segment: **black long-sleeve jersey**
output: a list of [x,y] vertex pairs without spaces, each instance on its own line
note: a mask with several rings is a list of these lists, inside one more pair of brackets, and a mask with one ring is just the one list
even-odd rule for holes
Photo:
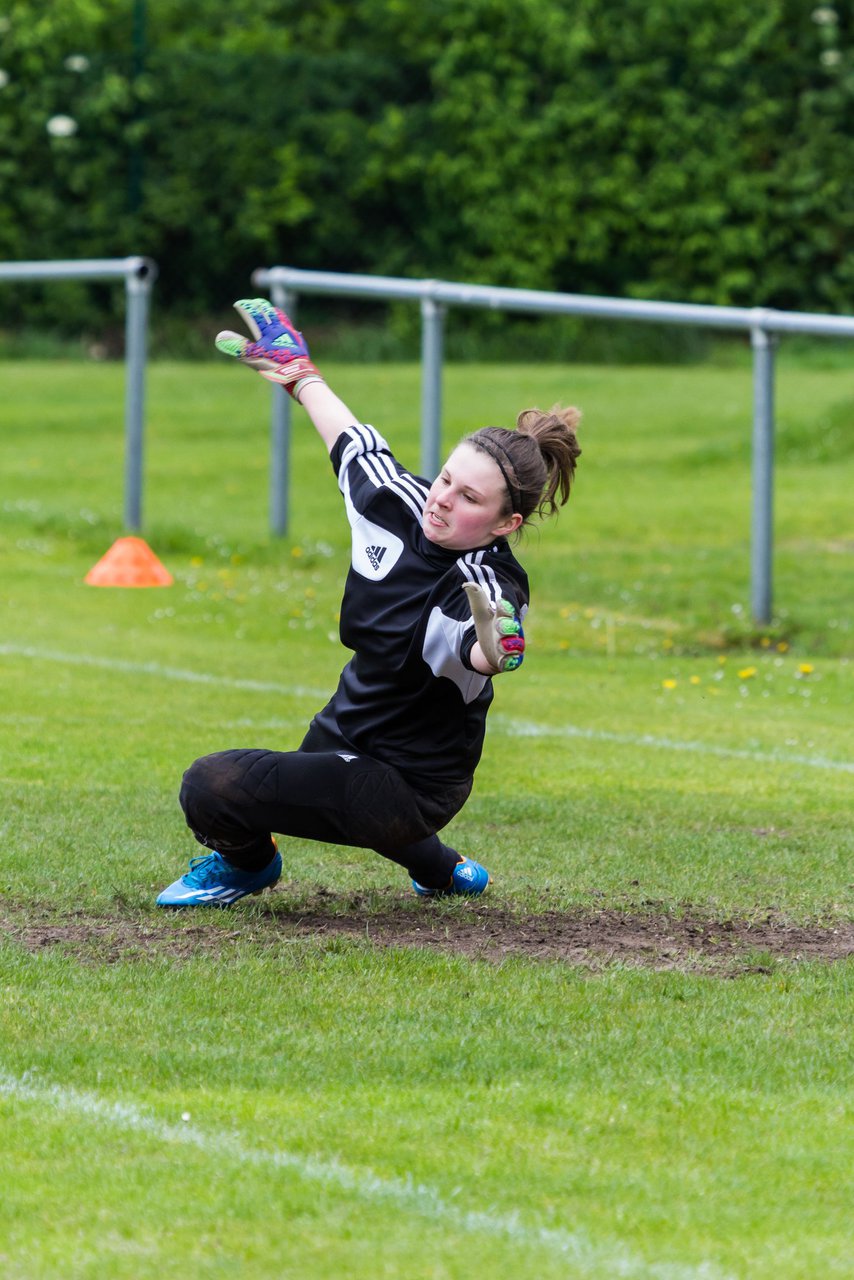
[[342,672],[336,694],[315,719],[322,726],[341,733],[354,748],[395,766],[413,785],[430,792],[471,779],[481,755],[487,712],[493,696],[492,679],[473,670],[469,656],[476,637],[463,582],[478,582],[495,602],[505,597],[523,618],[529,602],[528,578],[503,538],[487,547],[464,553],[440,548],[424,535],[421,523],[429,482],[409,472],[394,458],[385,440],[370,426],[356,424],[342,433],[332,449],[331,459],[345,503],[352,534],[352,557],[341,608],[340,637],[354,655]]

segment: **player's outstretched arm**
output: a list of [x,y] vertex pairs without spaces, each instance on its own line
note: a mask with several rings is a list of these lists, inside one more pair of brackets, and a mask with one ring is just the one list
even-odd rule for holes
[[471,665],[482,674],[491,675],[517,669],[524,660],[525,640],[521,622],[509,600],[501,599],[496,607],[493,606],[486,591],[476,583],[466,583],[462,585],[467,594],[477,637],[470,654]]
[[330,451],[343,430],[358,421],[344,403],[332,392],[310,358],[307,343],[286,314],[264,299],[239,300],[234,304],[253,336],[254,341],[232,331],[222,331],[216,338],[217,349],[256,371],[268,381],[282,385],[307,411],[316,429]]
[[338,438],[345,429],[354,425],[358,420],[348,408],[323,380],[315,380],[303,388],[300,393],[300,402],[308,414],[315,428],[330,452]]

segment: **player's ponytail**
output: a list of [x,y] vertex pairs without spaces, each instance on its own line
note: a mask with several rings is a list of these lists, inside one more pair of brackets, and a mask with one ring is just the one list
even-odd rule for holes
[[546,518],[554,514],[569,498],[577,460],[581,453],[576,434],[581,415],[577,408],[556,406],[548,413],[532,407],[518,414],[516,431],[493,427],[482,428],[466,438],[466,442],[486,453],[496,462],[504,478],[508,494],[507,514],[517,512],[523,516],[523,527],[534,514]]

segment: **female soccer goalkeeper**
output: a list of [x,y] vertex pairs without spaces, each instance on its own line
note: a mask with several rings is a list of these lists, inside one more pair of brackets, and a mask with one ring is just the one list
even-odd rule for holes
[[236,303],[255,340],[229,332],[218,335],[217,348],[286,388],[304,408],[329,451],[352,531],[352,558],[341,608],[340,639],[353,652],[330,702],[315,716],[298,750],[233,749],[199,758],[185,773],[180,798],[189,828],[210,853],[192,860],[189,871],[158,895],[163,907],[225,906],[277,883],[283,863],[272,833],[369,848],[406,868],[420,896],[480,895],[491,881],[486,868],[442,842],[437,834],[466,803],[481,753],[494,676],[519,669],[525,648],[522,623],[529,601],[528,580],[507,542],[536,513],[549,516],[567,501],[578,455],[576,409],[523,411],[514,430],[486,426],[468,436],[455,448],[432,485],[404,469],[374,428],[359,423],[318,374],[303,339],[283,312],[258,299]]

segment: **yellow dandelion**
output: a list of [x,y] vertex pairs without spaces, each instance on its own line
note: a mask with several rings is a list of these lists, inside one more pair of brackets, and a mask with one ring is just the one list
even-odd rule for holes
[[701,682],[701,677],[693,674],[690,678],[690,683],[693,685],[699,685]]
[[766,636],[762,636],[760,643],[762,648],[769,648],[771,644],[770,638]]
[[674,679],[665,679],[663,682],[663,687],[669,690],[677,688],[677,681]]
[[565,606],[559,610],[559,616],[564,619],[570,617],[570,611],[569,607]]
[[814,665],[807,663],[801,663],[799,666],[799,672],[803,675],[808,675],[812,674],[814,670]]
[[559,641],[559,649],[564,651],[569,649],[569,641],[565,640]]
[[303,556],[303,549],[299,546],[293,546],[291,553],[292,557],[297,558]]
[[747,667],[739,670],[738,675],[739,679],[746,680],[754,677],[757,673],[757,667]]
[[192,566],[197,567],[201,566],[204,562],[202,557],[198,556],[193,556],[190,562]]
[[789,648],[789,644],[784,641],[779,641],[776,647],[778,652],[783,653],[787,652]]

